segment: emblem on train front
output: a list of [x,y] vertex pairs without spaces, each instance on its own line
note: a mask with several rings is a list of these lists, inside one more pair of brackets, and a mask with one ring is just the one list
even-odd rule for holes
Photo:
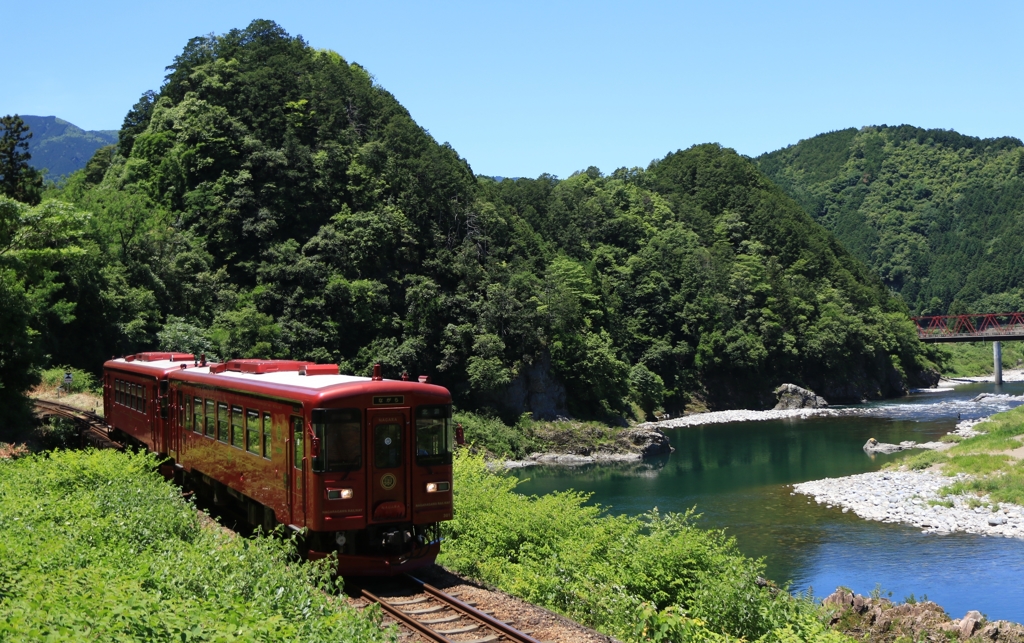
[[381,487],[386,490],[390,490],[396,485],[397,481],[396,477],[392,473],[387,473],[381,476],[380,483]]

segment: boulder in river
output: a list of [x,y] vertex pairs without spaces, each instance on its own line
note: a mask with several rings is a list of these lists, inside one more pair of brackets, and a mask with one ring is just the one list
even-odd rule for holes
[[777,397],[778,402],[774,409],[779,410],[810,408],[823,408],[828,406],[828,402],[822,397],[807,389],[803,388],[791,383],[784,383],[775,389],[774,393]]

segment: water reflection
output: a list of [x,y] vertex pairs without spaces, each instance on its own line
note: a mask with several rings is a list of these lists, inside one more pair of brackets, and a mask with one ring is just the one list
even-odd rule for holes
[[879,402],[858,407],[858,415],[724,424],[667,431],[677,452],[643,464],[597,465],[577,468],[541,467],[518,471],[521,492],[532,494],[572,488],[593,493],[593,500],[617,513],[638,514],[653,508],[680,512],[696,506],[703,527],[726,528],[746,554],[767,559],[769,577],[793,580],[793,589],[813,588],[821,596],[841,584],[867,594],[879,583],[899,600],[913,592],[936,600],[955,616],[977,608],[991,617],[1024,621],[1024,587],[1017,582],[1024,567],[1024,541],[966,535],[944,536],[925,535],[909,527],[869,522],[791,494],[791,483],[871,471],[904,454],[867,456],[861,448],[870,436],[884,442],[936,440],[954,427],[958,418],[973,419],[1021,404],[1024,383],[1009,383],[1002,386],[1004,396],[972,401],[978,394],[995,392],[993,384],[969,384],[953,390],[923,393],[896,401]]

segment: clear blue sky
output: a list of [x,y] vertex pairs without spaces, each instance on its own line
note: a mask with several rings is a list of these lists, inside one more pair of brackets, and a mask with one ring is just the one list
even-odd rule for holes
[[1024,3],[827,1],[789,2],[406,2],[181,0],[171,3],[61,0],[8,7],[0,54],[6,63],[0,94],[0,112],[58,116],[86,129],[119,129],[123,116],[144,90],[160,88],[165,68],[191,37],[245,26],[254,18],[269,18],[315,47],[332,49],[367,68],[438,141],[448,141],[480,174],[533,177],[545,172],[563,177],[593,164],[607,173],[620,166],[643,166],[668,152],[703,142],[718,142],[752,157],[831,129],[882,123],[953,129],[974,136],[1024,136],[1021,29],[1024,24]]

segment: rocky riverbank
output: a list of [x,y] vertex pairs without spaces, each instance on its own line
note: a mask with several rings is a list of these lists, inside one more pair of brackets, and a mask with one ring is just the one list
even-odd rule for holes
[[973,639],[996,643],[1019,643],[1024,641],[1024,626],[1008,621],[990,621],[978,611],[972,610],[959,619],[952,619],[940,606],[930,601],[895,603],[886,598],[856,595],[848,589],[840,588],[822,601],[822,605],[833,610],[829,625],[858,640],[866,640],[875,643],[895,643],[899,641],[928,641],[943,642]]
[[649,457],[669,454],[674,450],[671,446],[668,438],[659,428],[642,425],[623,430],[613,441],[597,445],[574,445],[562,452],[533,453],[521,460],[508,460],[503,463],[506,468],[518,468],[541,465],[562,466],[577,466],[598,463],[637,462]]
[[798,417],[802,418],[811,417],[833,417],[858,414],[858,410],[846,408],[839,409],[831,408],[801,408],[799,409],[761,410],[731,410],[700,413],[664,420],[639,424],[637,427],[665,429],[670,429],[712,424],[752,421],[763,421]]
[[[885,522],[910,524],[929,533],[946,533],[958,531],[985,535],[1024,538],[1024,506],[1008,503],[994,502],[989,496],[941,494],[942,489],[969,476],[962,473],[950,477],[933,468],[925,470],[886,470],[843,477],[811,481],[794,485],[792,492],[812,496],[817,503],[832,507],[841,508],[843,512],[852,511],[861,518]],[[980,420],[960,422],[953,433],[965,439],[981,434],[973,428],[987,417]]]

